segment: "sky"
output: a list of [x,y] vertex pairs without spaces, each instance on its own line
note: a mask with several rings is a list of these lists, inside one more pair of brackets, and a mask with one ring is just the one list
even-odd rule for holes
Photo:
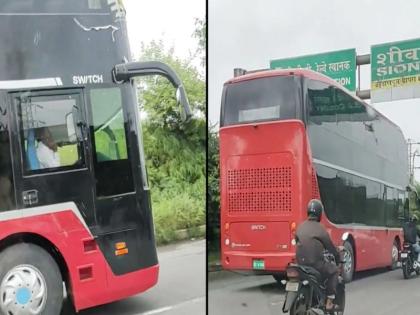
[[[370,53],[371,45],[416,38],[420,38],[420,0],[407,0],[396,2],[389,0],[355,0],[351,1],[315,0],[267,0],[263,1],[247,0],[210,0],[209,5],[208,20],[209,52],[208,58],[209,92],[209,124],[217,124],[219,120],[220,102],[223,83],[233,76],[233,68],[257,69],[268,68],[271,60],[351,48],[355,48],[358,55]],[[375,108],[401,127],[405,137],[420,142],[420,99],[407,100],[373,104]],[[370,66],[362,66],[361,89],[370,89]],[[420,157],[416,157],[416,166],[420,166]],[[416,171],[416,179],[420,181],[420,171]],[[420,153],[420,146],[413,146],[414,151],[417,147]]]
[[205,0],[179,0],[175,1],[169,0],[124,0],[124,4],[127,12],[127,22],[128,32],[132,54],[136,56],[140,54],[142,42],[148,43],[154,40],[163,40],[167,48],[174,46],[175,50],[175,55],[182,58],[186,58],[197,49],[197,40],[192,35],[195,29],[195,18],[205,19]]

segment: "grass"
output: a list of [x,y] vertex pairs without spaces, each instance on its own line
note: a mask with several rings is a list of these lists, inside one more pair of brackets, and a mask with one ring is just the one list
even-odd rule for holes
[[161,196],[161,199],[155,198],[156,199],[152,204],[156,235],[157,244],[166,244],[177,240],[177,230],[188,229],[188,237],[200,237],[205,235],[198,228],[198,227],[205,224],[205,214],[204,205],[202,205],[200,201],[193,198],[189,195],[185,193],[181,193],[174,196]]

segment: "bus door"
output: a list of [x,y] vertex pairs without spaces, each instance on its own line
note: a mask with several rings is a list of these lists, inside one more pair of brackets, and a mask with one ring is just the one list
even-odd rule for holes
[[57,89],[53,90],[12,92],[8,96],[12,127],[14,131],[12,139],[14,160],[14,169],[17,208],[30,208],[67,202],[74,202],[88,226],[94,225],[94,208],[92,184],[92,174],[89,161],[88,130],[85,117],[84,100],[81,89]]
[[95,216],[98,223],[92,231],[97,237],[98,244],[114,274],[120,275],[153,266],[157,264],[157,258],[153,234],[153,226],[148,198],[146,194],[141,194],[140,179],[140,165],[145,166],[139,159],[138,124],[134,114],[137,107],[132,94],[131,86],[104,85],[100,87],[91,88],[87,92],[90,133],[92,146],[93,169],[95,181],[95,199],[96,211]]

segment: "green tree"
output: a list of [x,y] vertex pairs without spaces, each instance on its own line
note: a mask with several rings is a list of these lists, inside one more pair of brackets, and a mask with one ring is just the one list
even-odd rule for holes
[[193,118],[186,122],[181,121],[180,108],[176,101],[174,88],[166,78],[160,77],[145,77],[138,80],[139,101],[143,115],[143,133],[147,167],[152,195],[152,200],[158,241],[169,241],[173,236],[174,229],[189,228],[205,223],[205,160],[206,132],[205,113],[206,103],[204,78],[193,64],[193,58],[184,59],[174,56],[174,48],[166,49],[162,41],[153,41],[146,45],[142,44],[141,61],[156,60],[169,64],[176,72],[183,82],[193,113]]
[[206,66],[206,56],[207,36],[207,29],[206,20],[196,19],[195,23],[196,25],[196,29],[194,33],[194,37],[198,39],[198,47],[196,53],[197,54],[201,56],[201,64],[204,69]]
[[219,141],[218,134],[214,127],[215,126],[210,126],[208,132],[208,159],[207,163],[208,171],[207,205],[208,239],[210,251],[218,251],[220,240],[219,242],[220,226],[220,204],[219,181]]

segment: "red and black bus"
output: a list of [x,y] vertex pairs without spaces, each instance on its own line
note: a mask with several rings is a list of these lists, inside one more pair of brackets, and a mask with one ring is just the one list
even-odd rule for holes
[[351,281],[354,271],[386,266],[396,266],[402,242],[401,218],[407,215],[406,187],[409,183],[407,145],[400,128],[330,78],[308,69],[258,71],[238,76],[225,83],[223,91],[220,126],[221,230],[222,266],[227,269],[252,271],[280,276],[295,255],[295,245],[294,234],[298,225],[306,218],[306,205],[311,198],[320,198],[326,210],[322,221],[336,245],[342,245],[341,236],[345,231],[351,234],[345,245],[348,250],[345,267],[345,279]]
[[0,121],[0,314],[59,315],[63,298],[63,283],[76,311],[117,300],[145,291],[157,283],[159,268],[155,244],[154,231],[135,85],[132,77],[154,74],[166,76],[177,89],[177,95],[183,106],[182,116],[189,115],[188,101],[179,78],[167,65],[157,62],[131,62],[124,10],[119,0],[2,0],[0,4]]

